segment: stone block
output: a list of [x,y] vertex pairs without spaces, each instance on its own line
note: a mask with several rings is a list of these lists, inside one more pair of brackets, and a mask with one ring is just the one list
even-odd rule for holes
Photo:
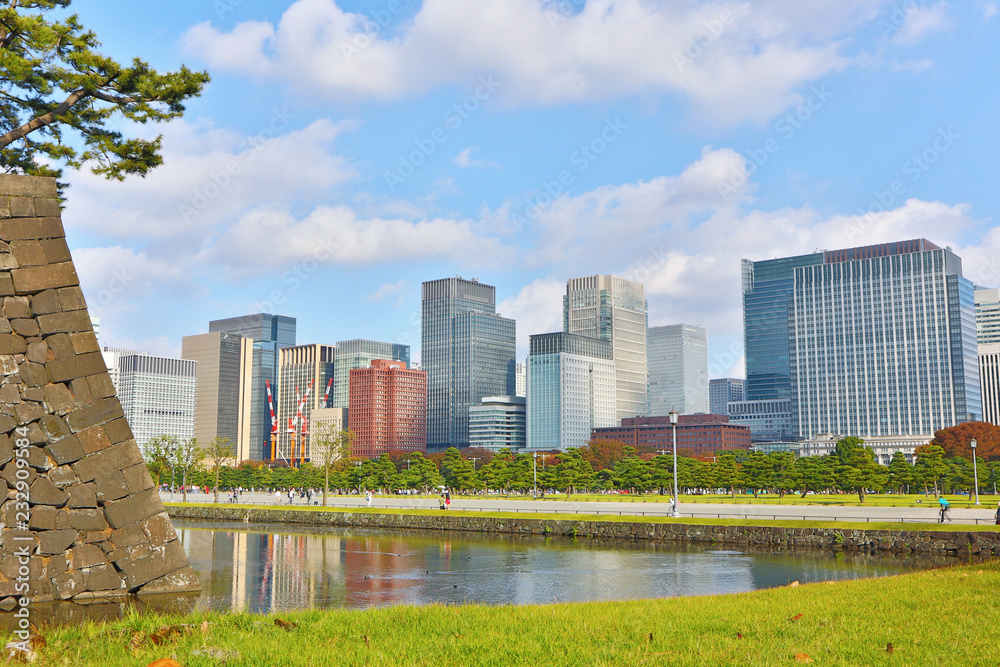
[[[16,269],[11,271],[14,287],[17,293],[24,294],[33,294],[45,290],[79,285],[79,280],[72,262],[62,262],[62,263]],[[39,322],[44,331],[46,326]],[[60,329],[50,329],[54,333]]]
[[52,530],[38,533],[39,551],[40,555],[50,555],[63,553],[73,545],[77,538],[77,531],[70,529]]
[[52,263],[60,263],[72,261],[71,254],[65,239],[61,238],[49,239],[41,241],[40,245],[44,253],[47,262]]
[[50,376],[46,369],[47,365],[38,364],[27,361],[19,365],[18,372],[21,382],[28,387],[43,387],[51,382]]
[[91,405],[82,407],[66,415],[66,421],[73,432],[79,432],[96,425],[104,424],[115,419],[124,418],[124,414],[117,397],[113,397],[94,401]]
[[59,600],[66,600],[71,598],[76,595],[85,591],[85,576],[83,572],[75,571],[68,571],[52,579],[52,584],[54,591],[54,597]]
[[10,333],[0,334],[0,355],[11,355],[24,354],[27,350],[27,343],[22,336]]
[[10,487],[16,488],[16,484],[19,480],[18,473],[20,470],[21,474],[20,480],[26,483],[30,486],[38,476],[36,471],[30,467],[19,468],[16,461],[12,461],[5,465],[0,474]]
[[10,212],[10,196],[2,196],[0,199],[0,219],[6,219],[11,217]]
[[39,506],[31,509],[30,514],[29,527],[33,530],[56,530],[56,516],[58,511],[55,507],[45,506]]
[[92,375],[96,373],[106,373],[106,366],[101,354],[97,352],[73,356],[61,359],[57,359],[46,364],[52,382],[64,382]]
[[176,571],[149,582],[138,591],[140,595],[182,592],[193,592],[201,590],[201,586],[197,573],[188,565]]
[[74,509],[93,508],[97,507],[96,485],[92,483],[69,486],[66,490],[68,497],[67,506]]
[[23,268],[27,267],[45,265],[47,262],[46,254],[40,241],[36,240],[15,240],[10,243],[10,249],[19,266]]
[[141,521],[164,511],[164,507],[156,489],[151,489],[128,496],[122,499],[105,503],[104,512],[109,525],[115,530]]
[[83,310],[87,308],[85,299],[81,288],[79,286],[62,288],[58,290],[59,299],[62,306],[62,310],[67,311]]
[[46,444],[46,448],[56,463],[61,466],[74,463],[83,458],[87,454],[80,443],[76,436],[71,435]]
[[36,217],[36,212],[34,199],[29,197],[10,197],[10,214],[12,218],[32,218]]
[[89,383],[85,377],[72,380],[69,384],[71,391],[79,404],[84,405],[92,403],[93,399],[93,395],[90,389]]
[[144,462],[121,470],[131,494],[135,494],[155,487],[147,465]]
[[72,343],[74,351],[78,354],[83,354],[91,352],[100,352],[100,348],[96,336],[93,332],[79,332],[70,335],[70,339]]
[[71,465],[60,465],[49,470],[47,474],[50,480],[59,488],[63,488],[77,483],[77,476]]
[[110,529],[99,531],[88,531],[84,538],[84,542],[90,544],[104,543],[109,539],[110,533]]
[[5,435],[0,435],[0,466],[4,465],[13,459],[13,446],[8,436],[4,434]]
[[172,523],[167,513],[163,512],[148,519],[140,523],[143,530],[149,537],[152,544],[164,544],[177,539],[177,535],[172,525]]
[[137,546],[148,542],[148,536],[142,529],[141,524],[134,524],[121,529],[112,530],[110,538],[109,538],[115,549],[124,549]]
[[44,217],[57,217],[61,215],[61,211],[58,199],[47,196],[36,196],[35,203],[36,215]]
[[95,508],[91,509],[72,509],[68,511],[70,526],[79,531],[102,531],[108,527],[104,514],[100,509]]
[[0,253],[0,270],[9,271],[13,269],[20,268],[16,260],[13,255],[8,252],[6,253]]
[[8,296],[3,299],[3,316],[9,319],[32,317],[32,312],[28,297],[18,296]]
[[38,323],[42,333],[48,335],[62,333],[70,333],[92,331],[92,325],[87,310],[82,310],[63,311],[37,316]]
[[55,177],[28,176],[11,174],[0,174],[0,194],[10,196],[23,196],[41,198],[47,198],[57,202],[58,192]]
[[105,503],[125,497],[129,493],[129,489],[121,472],[115,471],[99,477],[94,480],[97,498],[100,503]]
[[58,576],[69,569],[67,559],[64,555],[54,555],[49,558],[49,562],[46,566],[46,574],[50,577]]
[[0,414],[0,432],[7,433],[13,431],[16,426],[18,425],[16,420],[12,416],[5,414]]
[[63,309],[56,290],[50,289],[31,296],[31,305],[33,313],[37,315],[49,314],[59,312]]
[[124,580],[114,567],[107,564],[92,567],[86,572],[85,583],[85,588],[90,591],[107,591],[120,589],[124,589]]
[[42,448],[35,446],[23,447],[18,451],[18,458],[24,458],[28,463],[32,467],[39,471],[45,471],[52,467],[52,463]]
[[132,440],[133,436],[131,429],[126,420],[123,418],[115,420],[103,425],[105,432],[113,444],[116,444]]
[[178,541],[169,542],[163,549],[157,549],[149,555],[143,558],[134,560],[130,559],[119,561],[118,565],[125,576],[126,585],[130,591],[135,592],[146,584],[189,566],[186,554]]
[[14,295],[16,292],[14,286],[12,277],[9,272],[0,273],[0,296]]
[[15,319],[10,321],[14,334],[27,338],[38,336],[39,332],[39,328],[37,322],[33,319]]
[[89,482],[110,471],[119,471],[143,462],[141,454],[134,442],[127,441],[88,455],[73,465],[82,482]]
[[22,401],[14,406],[15,417],[20,425],[27,425],[46,416],[42,406],[38,403]]
[[52,383],[44,387],[44,406],[47,411],[58,415],[63,415],[77,407],[76,399],[66,385],[61,383]]
[[98,374],[92,375],[87,378],[94,400],[116,396],[116,391],[108,373],[102,371]]
[[14,553],[18,548],[27,547],[31,553],[37,548],[41,535],[49,535],[54,531],[47,531],[40,533],[34,533],[28,530],[22,530],[6,528],[0,532],[0,547],[4,553]]
[[56,516],[56,530],[67,530],[72,529],[69,514],[69,510],[65,508],[59,510]]
[[37,364],[43,365],[49,361],[54,360],[54,355],[50,357],[51,352],[47,344],[42,341],[28,343],[28,349],[26,355],[27,361]]
[[39,477],[30,485],[30,502],[35,505],[46,505],[60,507],[66,504],[68,498],[66,493],[57,487],[46,477]]
[[104,426],[92,426],[76,434],[76,435],[87,454],[99,451],[111,446],[113,444],[105,431]]
[[72,568],[77,570],[105,564],[107,563],[106,556],[103,551],[98,546],[83,544],[79,544],[73,547],[70,564]]

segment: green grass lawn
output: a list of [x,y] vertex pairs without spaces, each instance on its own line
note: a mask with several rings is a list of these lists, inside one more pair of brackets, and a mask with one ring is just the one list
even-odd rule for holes
[[[803,498],[798,494],[786,494],[782,499],[776,494],[761,494],[756,498],[751,494],[736,493],[735,499],[729,494],[691,495],[681,494],[680,499],[681,504],[709,504],[713,503],[732,504],[814,505],[835,506],[892,507],[937,508],[938,502],[934,495],[912,494],[867,494],[865,503],[860,503],[857,494],[810,494]],[[574,494],[568,497],[564,495],[548,496],[542,500],[554,502],[571,501],[636,502],[643,503],[669,503],[670,495],[648,494],[644,495],[622,494]],[[952,507],[975,508],[975,497],[970,501],[967,495],[945,495]],[[995,511],[1000,496],[980,494],[980,508]]]
[[1000,587],[1000,563],[991,563],[912,573],[888,578],[812,584],[731,595],[638,601],[491,607],[477,605],[457,606],[395,607],[357,611],[310,611],[264,616],[241,614],[201,614],[172,618],[134,615],[114,622],[40,630],[47,641],[35,665],[145,666],[157,658],[172,658],[185,667],[216,665],[281,666],[289,665],[366,666],[651,665],[983,665],[1000,665],[1000,605],[995,600]]

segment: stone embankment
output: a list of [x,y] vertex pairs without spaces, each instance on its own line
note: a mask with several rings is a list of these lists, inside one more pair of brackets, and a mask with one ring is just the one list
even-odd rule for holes
[[503,518],[454,514],[428,515],[255,508],[232,506],[187,506],[167,506],[170,517],[181,519],[362,528],[370,529],[433,530],[634,540],[648,540],[689,544],[713,544],[749,547],[815,548],[855,551],[1000,556],[1000,533],[989,531],[967,531],[875,530],[805,527],[706,525],[671,522],[642,522],[562,520],[531,518]]

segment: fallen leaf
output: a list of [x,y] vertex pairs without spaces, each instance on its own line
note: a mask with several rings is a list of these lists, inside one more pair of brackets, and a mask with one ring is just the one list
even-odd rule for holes
[[654,637],[653,632],[650,632],[648,636],[648,640],[651,644],[654,640]]
[[797,587],[800,585],[798,581],[794,581],[789,584],[789,587]]
[[813,659],[807,654],[803,653],[796,653],[794,657],[797,662],[804,663],[812,663]]
[[201,631],[203,635],[207,634],[209,628],[209,624],[207,620],[204,620],[201,625]]
[[891,642],[887,644],[886,650],[888,654],[892,654],[894,650],[894,648]]
[[175,661],[169,658],[162,658],[154,661],[148,664],[147,667],[184,667]]
[[453,633],[453,636],[456,638],[460,638],[464,635],[457,633]]
[[795,622],[793,621],[797,621],[802,618],[803,614],[800,613],[800,614],[790,618],[789,620]]
[[275,618],[274,623],[275,625],[284,629],[287,631],[292,631],[298,627],[296,623],[292,622],[288,622],[283,620],[279,618]]
[[743,637],[742,633],[737,632],[736,634],[736,638],[742,640],[743,638]]
[[157,631],[150,635],[150,639],[154,644],[158,646],[187,634],[193,631],[193,626],[186,624],[179,624],[181,625],[162,626]]
[[370,639],[368,635],[364,635],[364,637],[363,638],[366,645],[366,646],[370,645]]

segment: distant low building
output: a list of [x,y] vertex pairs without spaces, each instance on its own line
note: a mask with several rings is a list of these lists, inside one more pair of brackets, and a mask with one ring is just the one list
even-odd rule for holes
[[525,397],[509,396],[483,397],[480,405],[469,407],[470,446],[497,451],[504,449],[515,451],[524,449],[526,445],[526,401]]
[[[689,452],[695,455],[710,455],[720,450],[749,450],[751,446],[750,430],[744,426],[729,423],[729,418],[723,415],[697,414],[693,415],[679,415],[676,429],[678,452]],[[617,440],[636,448],[652,449],[672,452],[673,442],[673,429],[668,416],[624,418],[620,427],[593,428],[592,439]]]

